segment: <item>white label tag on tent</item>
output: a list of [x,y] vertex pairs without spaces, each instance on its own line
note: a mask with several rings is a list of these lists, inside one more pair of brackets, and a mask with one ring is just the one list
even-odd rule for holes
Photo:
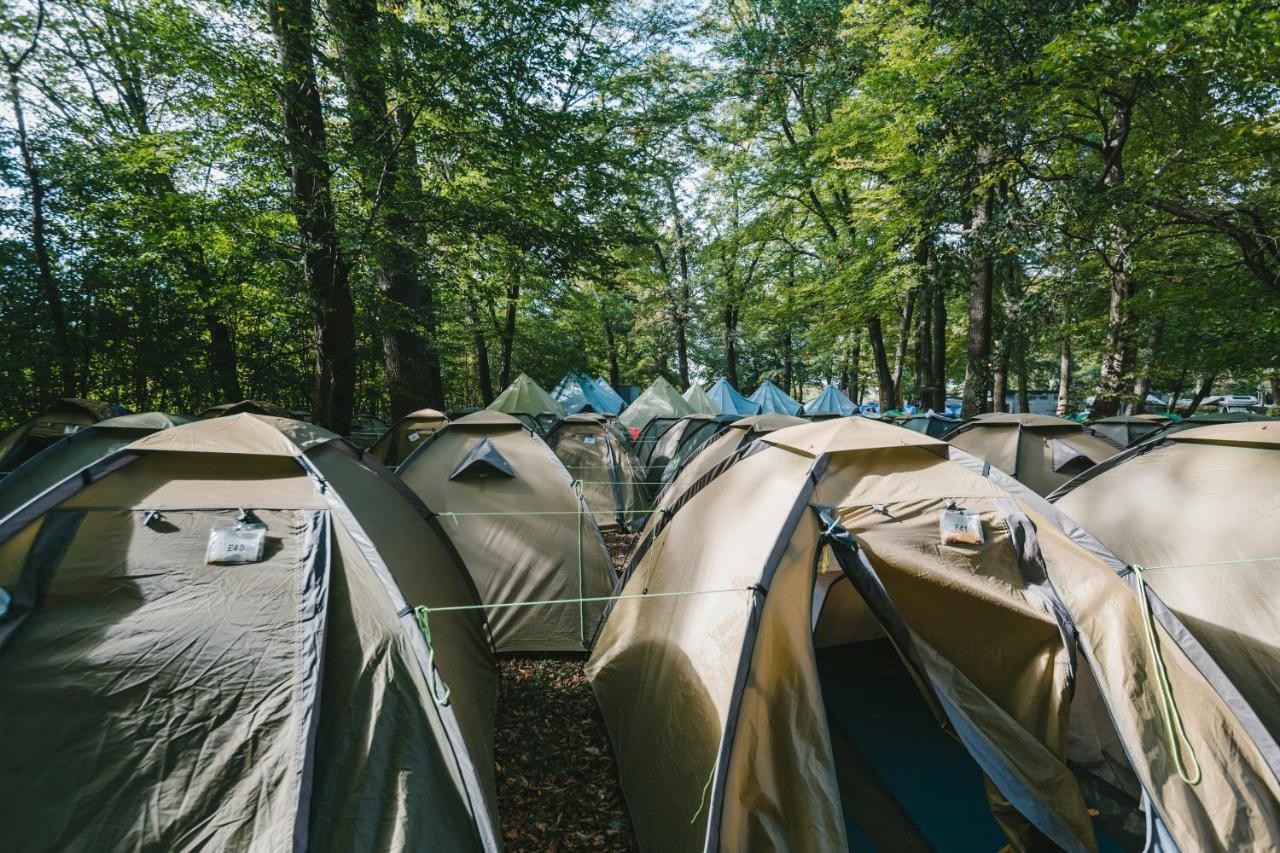
[[944,509],[940,511],[940,537],[943,545],[981,545],[985,543],[980,515],[975,512],[968,512],[958,509]]
[[583,443],[587,445],[595,445],[597,440],[596,436],[592,436],[588,435],[583,437]]
[[232,564],[253,563],[261,561],[263,554],[267,527],[262,524],[235,525],[219,526],[211,528],[206,554],[206,564]]
[[68,424],[63,427],[63,435],[69,435],[77,433],[80,429],[79,425],[72,424]]
[[415,431],[407,434],[406,438],[410,442],[417,442],[421,437],[419,432]]

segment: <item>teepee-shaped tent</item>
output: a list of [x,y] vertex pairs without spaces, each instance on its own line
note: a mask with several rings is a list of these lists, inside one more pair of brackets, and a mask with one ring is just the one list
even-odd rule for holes
[[817,397],[804,404],[803,414],[807,416],[818,415],[826,415],[849,416],[858,412],[857,408],[847,396],[834,384],[829,383]]
[[712,415],[720,414],[719,410],[703,389],[700,383],[694,383],[682,396],[694,409],[696,413]]
[[521,413],[536,416],[546,413],[554,414],[557,418],[563,418],[567,414],[563,406],[529,377],[522,373],[487,407],[492,410],[513,414]]
[[592,412],[600,414],[618,414],[622,407],[622,400],[615,394],[605,395],[595,381],[585,374],[570,370],[560,381],[552,392],[552,396],[561,403],[568,414],[576,414],[580,412]]
[[720,413],[746,416],[760,414],[762,410],[760,406],[740,393],[729,383],[727,379],[722,377],[716,381],[708,392],[708,397]]
[[604,399],[613,407],[615,413],[619,412],[627,406],[626,401],[622,398],[608,381],[601,377],[597,377],[593,381]]
[[633,429],[641,429],[651,420],[656,417],[680,418],[695,413],[693,408],[665,378],[659,377],[620,415],[619,420],[627,427]]
[[799,413],[801,405],[770,380],[766,379],[753,394],[750,399],[759,405],[762,413],[779,413],[791,415],[795,415]]

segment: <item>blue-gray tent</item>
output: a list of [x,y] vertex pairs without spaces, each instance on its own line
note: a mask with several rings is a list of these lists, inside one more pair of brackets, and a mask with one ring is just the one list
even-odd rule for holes
[[592,412],[602,414],[618,414],[622,409],[620,397],[616,402],[605,395],[595,381],[587,375],[570,370],[560,381],[552,392],[552,396],[563,405],[568,415],[583,412]]
[[615,413],[620,411],[626,407],[627,402],[603,377],[598,377],[593,380],[600,392],[603,399],[607,400],[616,407]]
[[766,379],[750,397],[752,401],[759,405],[762,413],[779,413],[789,415],[797,415],[801,409],[801,405],[770,380]]
[[741,394],[723,376],[713,385],[707,393],[712,402],[722,414],[726,414],[746,416],[761,414],[761,407],[756,403]]
[[835,385],[828,383],[818,396],[803,405],[803,414],[807,416],[818,415],[826,415],[849,416],[858,412],[857,408],[847,396]]

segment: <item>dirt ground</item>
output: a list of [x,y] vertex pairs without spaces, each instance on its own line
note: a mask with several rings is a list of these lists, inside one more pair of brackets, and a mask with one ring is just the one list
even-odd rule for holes
[[[619,786],[616,767],[601,714],[583,673],[583,660],[548,658],[508,658],[500,661],[501,678],[497,722],[496,755],[499,805],[505,846],[508,851],[595,851],[618,853],[637,850]],[[624,534],[605,537],[616,566],[621,569],[636,537]]]

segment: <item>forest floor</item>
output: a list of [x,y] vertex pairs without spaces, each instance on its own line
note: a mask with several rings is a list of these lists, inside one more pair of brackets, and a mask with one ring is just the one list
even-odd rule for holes
[[[501,658],[501,683],[498,701],[496,751],[498,798],[506,851],[601,851],[605,853],[630,853],[637,848],[619,785],[617,769],[602,717],[583,671],[584,659],[544,658]],[[620,571],[637,536],[622,534],[605,536],[615,565]]]

